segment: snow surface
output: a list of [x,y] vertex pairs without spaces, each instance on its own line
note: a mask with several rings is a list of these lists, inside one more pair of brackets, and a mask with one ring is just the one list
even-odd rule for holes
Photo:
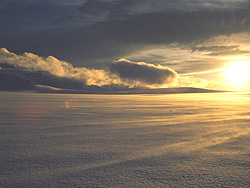
[[86,95],[22,93],[0,92],[0,155],[1,159],[0,170],[0,187],[207,187],[250,187],[250,95],[242,93],[238,94],[227,93],[213,94],[185,94],[163,95]]

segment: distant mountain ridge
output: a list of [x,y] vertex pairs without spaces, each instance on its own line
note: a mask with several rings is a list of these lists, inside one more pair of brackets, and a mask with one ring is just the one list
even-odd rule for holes
[[0,70],[0,90],[5,91],[20,91],[33,90],[37,90],[36,86],[32,81],[21,75],[9,72],[4,72]]
[[223,92],[227,92],[229,91],[217,90],[205,89],[201,88],[187,87],[181,87],[177,88],[166,88],[148,89],[133,89],[126,91],[121,91],[118,93],[131,94],[166,94],[183,93],[214,93]]

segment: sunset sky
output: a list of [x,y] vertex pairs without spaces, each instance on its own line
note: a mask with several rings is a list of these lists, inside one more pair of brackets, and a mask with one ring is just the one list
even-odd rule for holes
[[56,77],[65,77],[84,84],[111,87],[119,85],[130,88],[139,86],[152,88],[165,87],[195,87],[215,89],[250,91],[250,1],[243,0],[129,0],[24,0],[0,0],[0,23],[1,27],[0,34],[0,63],[6,63],[30,71],[47,71]]

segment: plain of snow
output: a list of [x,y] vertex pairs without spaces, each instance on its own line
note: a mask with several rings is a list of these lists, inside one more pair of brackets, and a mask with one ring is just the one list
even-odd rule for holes
[[242,93],[192,94],[146,95],[106,95],[48,94],[0,92],[0,155],[1,159],[0,170],[0,187],[207,187],[250,187],[250,95]]

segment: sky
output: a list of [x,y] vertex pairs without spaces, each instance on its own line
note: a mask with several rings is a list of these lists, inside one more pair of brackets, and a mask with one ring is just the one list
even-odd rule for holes
[[250,1],[245,0],[130,0],[30,0],[0,0],[0,49],[0,63],[1,71],[7,67],[15,66],[15,73],[25,75],[22,71],[26,70],[49,79],[54,76],[76,82],[76,87],[81,83],[81,87],[94,85],[99,87],[114,88],[123,88],[146,87],[150,88],[169,87],[196,87],[214,89],[250,91],[250,63],[249,59],[250,41]]

